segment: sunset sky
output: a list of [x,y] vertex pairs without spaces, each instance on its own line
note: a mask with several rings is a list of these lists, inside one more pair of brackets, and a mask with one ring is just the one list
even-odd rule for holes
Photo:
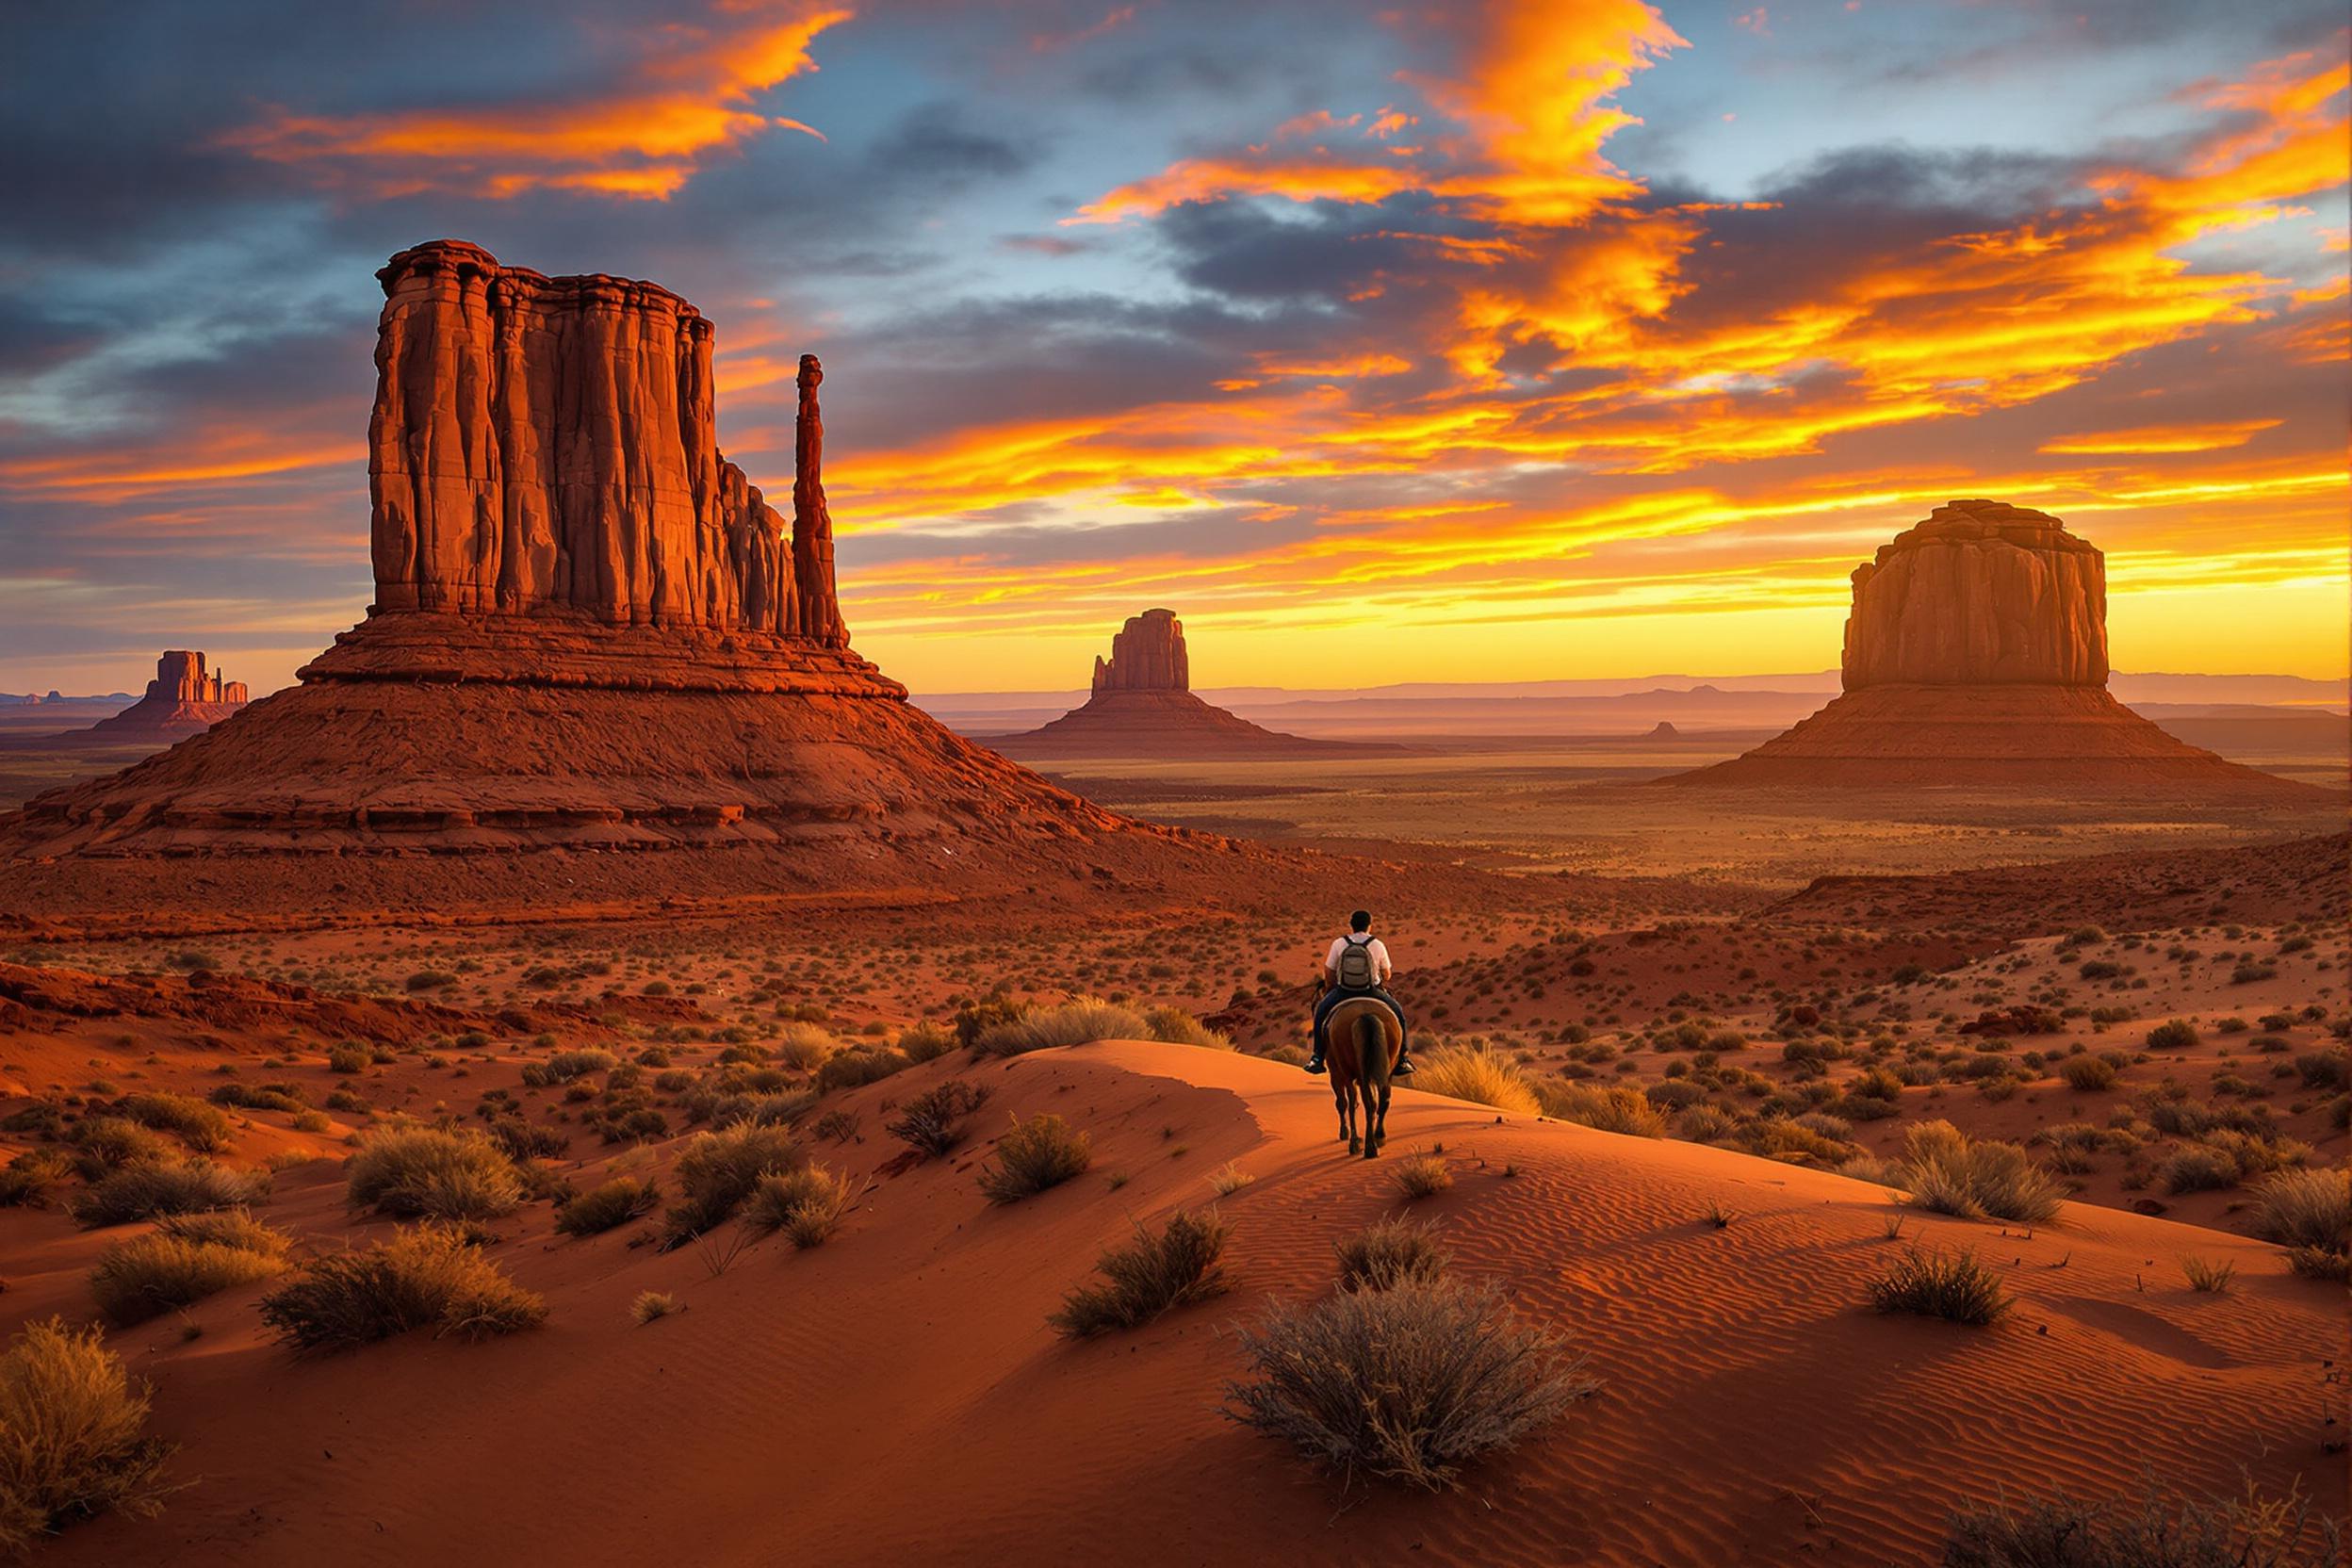
[[258,690],[281,684],[368,603],[366,434],[383,259],[426,237],[472,238],[514,265],[658,279],[718,323],[721,445],[760,484],[789,489],[793,356],[821,352],[843,605],[858,647],[919,692],[1075,687],[1123,616],[1159,603],[1185,617],[1200,685],[1815,671],[1835,665],[1851,567],[1941,499],[1983,495],[2050,510],[2107,551],[2117,669],[2346,673],[2348,46],[2341,0],[1773,0],[1766,6],[1548,0],[1385,5],[1309,0],[29,0],[0,58],[0,691],[138,689],[163,646],[201,647]]

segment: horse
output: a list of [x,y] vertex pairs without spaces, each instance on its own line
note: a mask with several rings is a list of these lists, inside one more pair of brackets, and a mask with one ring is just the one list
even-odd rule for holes
[[[1370,996],[1342,1001],[1334,1005],[1325,1021],[1328,1067],[1339,1120],[1339,1140],[1348,1143],[1349,1154],[1377,1159],[1385,1137],[1385,1119],[1390,1103],[1391,1070],[1402,1047],[1402,1031],[1395,1011],[1382,1000]],[[1359,1102],[1363,1109],[1363,1127],[1359,1136],[1356,1111]]]

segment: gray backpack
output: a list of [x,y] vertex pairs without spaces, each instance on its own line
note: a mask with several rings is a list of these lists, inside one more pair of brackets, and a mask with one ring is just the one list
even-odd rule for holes
[[1347,937],[1336,965],[1337,986],[1341,990],[1357,991],[1370,990],[1377,988],[1379,979],[1376,961],[1370,950],[1372,937]]

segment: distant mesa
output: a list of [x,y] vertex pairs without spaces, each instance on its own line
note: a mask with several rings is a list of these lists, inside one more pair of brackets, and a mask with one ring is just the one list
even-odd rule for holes
[[1662,741],[1679,740],[1682,734],[1672,722],[1660,720],[1643,739]]
[[[384,270],[369,466],[375,599],[365,619],[298,672],[298,681],[120,775],[41,795],[0,828],[0,904],[51,909],[84,904],[90,866],[189,855],[323,861],[322,887],[447,888],[463,873],[469,897],[587,898],[589,870],[524,869],[509,850],[728,850],[725,858],[665,857],[669,871],[596,872],[597,886],[641,900],[666,885],[713,892],[930,887],[963,868],[1109,876],[1221,842],[1119,819],[955,734],[906,701],[906,690],[852,651],[836,596],[831,522],[822,483],[821,365],[802,355],[790,522],[716,448],[711,323],[660,286],[602,275],[554,277],[503,265],[479,246],[447,239],[400,253]],[[147,702],[191,715],[243,695],[204,674],[200,655],[170,655]],[[282,869],[272,890],[298,903],[306,884]],[[56,869],[33,889],[27,862]]]
[[1096,656],[1088,702],[1037,729],[990,740],[989,744],[1012,758],[1038,760],[1116,756],[1157,759],[1264,757],[1394,753],[1405,748],[1387,744],[1317,740],[1269,730],[1203,700],[1191,692],[1188,651],[1183,624],[1171,610],[1152,609],[1128,619],[1113,638],[1109,658]]
[[2328,792],[2233,763],[2180,741],[2110,695],[2103,553],[2045,513],[1990,500],[1964,498],[1941,505],[1855,569],[1842,660],[1842,695],[1788,731],[1727,762],[1654,781],[1670,786],[1915,787],[2008,786],[2259,802],[2322,799]]
[[93,740],[130,741],[148,739],[169,742],[203,732],[246,707],[249,699],[247,684],[225,679],[220,673],[208,671],[206,654],[196,650],[169,650],[159,657],[156,676],[139,701],[80,733]]

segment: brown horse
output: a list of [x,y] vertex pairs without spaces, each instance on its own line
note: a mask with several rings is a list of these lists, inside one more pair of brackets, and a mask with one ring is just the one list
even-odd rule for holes
[[[1381,1000],[1368,997],[1339,1002],[1326,1019],[1327,1060],[1339,1119],[1339,1138],[1348,1143],[1350,1155],[1361,1152],[1365,1158],[1377,1158],[1385,1137],[1385,1119],[1390,1103],[1392,1068],[1402,1047],[1402,1032],[1395,1012]],[[1362,1133],[1359,1136],[1356,1115],[1359,1102],[1363,1109]]]

